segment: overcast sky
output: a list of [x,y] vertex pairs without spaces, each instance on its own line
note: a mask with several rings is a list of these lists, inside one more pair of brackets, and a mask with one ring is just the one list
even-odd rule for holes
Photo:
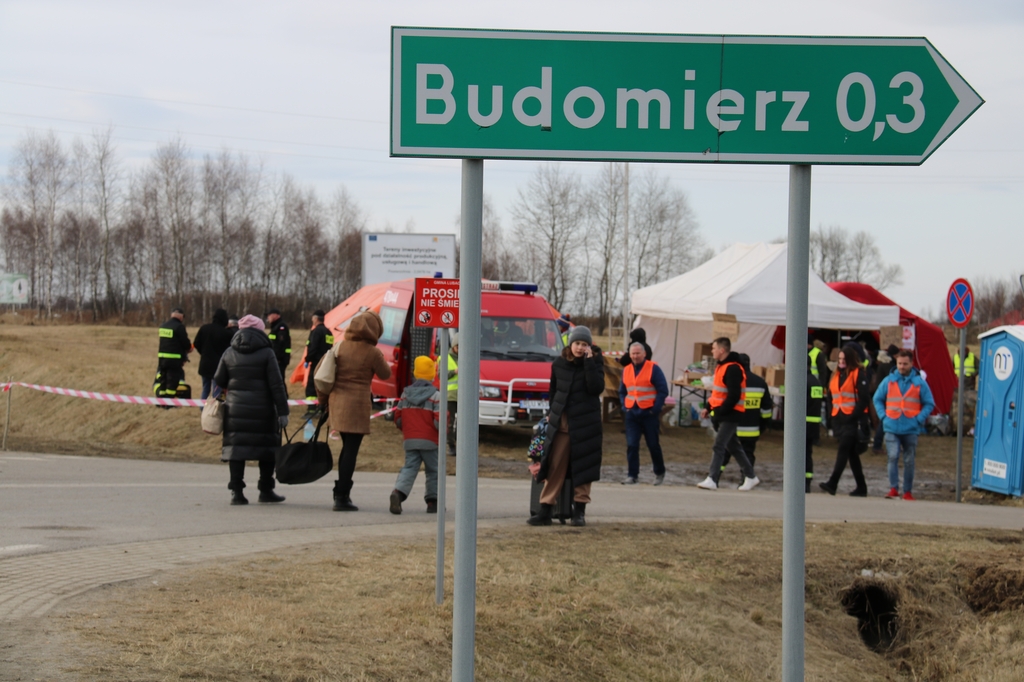
[[[66,142],[112,125],[120,156],[129,168],[146,163],[158,146],[180,134],[197,158],[226,147],[263,158],[269,171],[288,173],[326,198],[342,183],[369,214],[374,228],[414,226],[418,232],[454,232],[459,206],[460,162],[388,158],[390,26],[413,26],[642,32],[926,37],[987,102],[920,167],[816,167],[813,172],[811,226],[836,224],[874,234],[887,260],[904,265],[906,283],[886,293],[915,313],[938,312],[954,278],[1015,277],[1024,271],[1024,3],[1020,0],[862,0],[856,3],[744,0],[730,2],[521,0],[514,2],[264,2],[63,2],[0,0],[0,177],[6,179],[13,146],[30,130],[54,130]],[[658,165],[688,195],[706,239],[716,250],[734,243],[774,239],[786,234],[788,169],[784,166]],[[510,204],[536,167],[534,162],[487,161],[484,187],[508,228]],[[566,164],[585,178],[597,174],[598,164]]]

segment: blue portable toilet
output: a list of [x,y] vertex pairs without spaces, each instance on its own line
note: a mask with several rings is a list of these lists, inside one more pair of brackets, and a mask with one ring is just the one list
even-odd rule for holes
[[981,355],[978,378],[978,400],[976,410],[972,486],[999,493],[1021,497],[1024,484],[1024,414],[1021,410],[1021,401],[1024,396],[1024,325],[999,327],[981,335]]

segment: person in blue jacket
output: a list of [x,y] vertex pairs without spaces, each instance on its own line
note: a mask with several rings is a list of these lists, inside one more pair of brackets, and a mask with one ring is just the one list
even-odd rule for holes
[[908,350],[900,350],[897,355],[895,368],[879,383],[873,397],[873,403],[884,428],[884,440],[888,456],[888,469],[890,488],[887,498],[899,498],[899,478],[898,461],[901,448],[903,452],[904,476],[903,500],[914,501],[912,491],[917,440],[919,433],[923,432],[926,420],[936,406],[931,390],[917,369],[913,367],[913,353]]

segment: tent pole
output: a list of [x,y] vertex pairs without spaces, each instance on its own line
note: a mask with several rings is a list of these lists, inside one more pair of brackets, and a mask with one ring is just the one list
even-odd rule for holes
[[674,344],[673,351],[672,366],[671,375],[672,379],[675,379],[676,373],[676,361],[678,342],[678,333],[679,321],[676,319],[675,326]]
[[[679,320],[676,320],[675,324],[674,343],[673,347],[672,368],[670,378],[670,382],[676,379],[676,365],[678,342],[678,334]],[[682,391],[680,388],[680,397],[677,406],[676,424],[679,426],[681,421],[682,409]]]

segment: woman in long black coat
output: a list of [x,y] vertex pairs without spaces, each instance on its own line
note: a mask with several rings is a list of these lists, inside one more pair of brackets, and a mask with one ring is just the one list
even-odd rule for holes
[[568,474],[574,487],[574,500],[571,526],[585,526],[585,507],[590,501],[591,482],[599,480],[602,456],[602,426],[600,396],[605,389],[603,360],[600,349],[593,345],[590,329],[579,325],[570,332],[568,346],[553,363],[549,389],[550,406],[545,444],[537,479],[545,482],[540,498],[540,512],[528,520],[529,525],[551,525],[553,507]]
[[230,479],[228,487],[232,492],[231,505],[248,504],[243,492],[245,463],[248,459],[259,461],[260,477],[258,483],[259,503],[282,502],[285,498],[274,493],[275,450],[281,443],[281,429],[287,425],[289,410],[284,382],[269,339],[265,334],[263,321],[253,315],[247,315],[239,321],[239,330],[222,356],[214,376],[217,385],[226,390],[225,413],[221,460],[229,463]]

